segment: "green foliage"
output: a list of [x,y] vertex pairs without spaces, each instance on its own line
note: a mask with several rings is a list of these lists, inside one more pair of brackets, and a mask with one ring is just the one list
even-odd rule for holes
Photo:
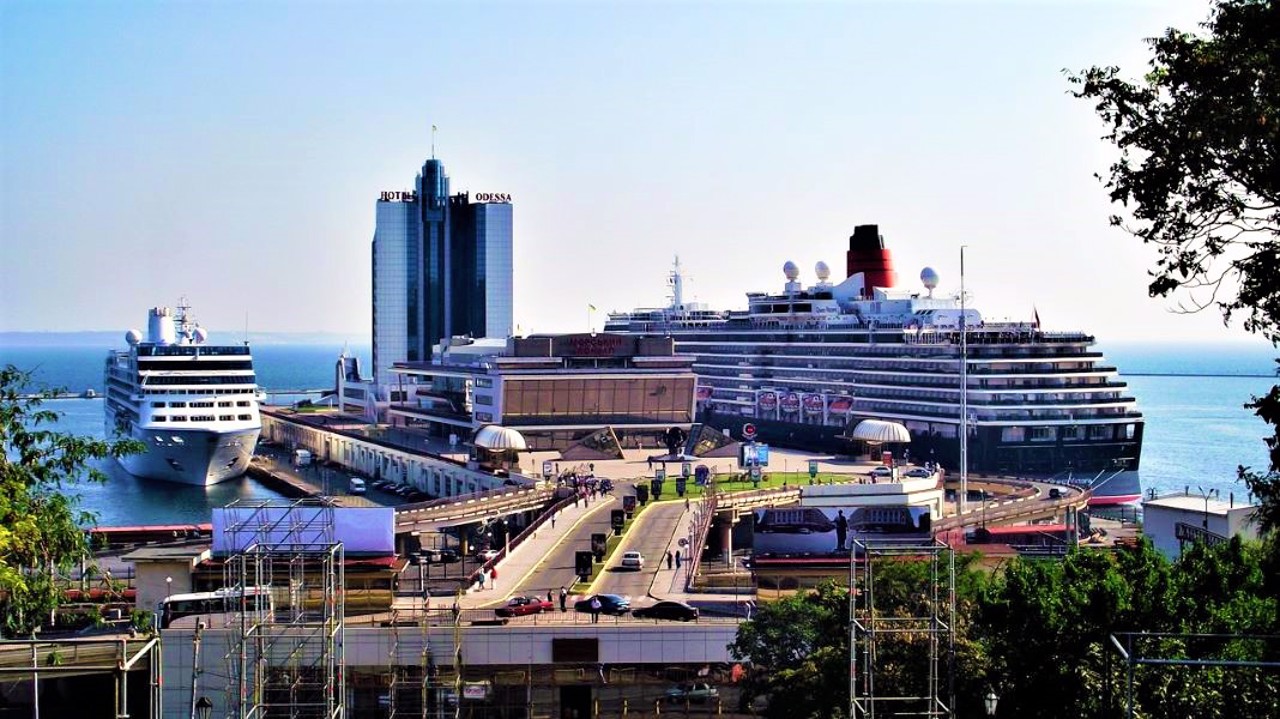
[[[1190,312],[1216,306],[1227,322],[1237,313],[1244,315],[1244,329],[1265,336],[1274,345],[1280,343],[1280,81],[1280,4],[1275,0],[1216,0],[1201,35],[1171,29],[1148,41],[1152,50],[1151,69],[1141,81],[1124,80],[1118,67],[1094,67],[1069,77],[1075,97],[1090,100],[1109,131],[1104,137],[1121,153],[1105,182],[1112,201],[1129,209],[1132,222],[1117,214],[1110,220],[1159,250],[1149,289],[1151,296],[1182,295]],[[1246,405],[1274,429],[1266,440],[1270,454],[1269,472],[1259,474],[1241,466],[1239,477],[1263,506],[1260,518],[1264,532],[1280,528],[1280,389],[1279,385]]]
[[0,370],[0,518],[0,631],[9,636],[23,636],[33,632],[59,603],[62,589],[53,580],[54,573],[69,570],[87,552],[87,542],[83,528],[92,521],[92,515],[78,510],[76,500],[62,491],[82,480],[102,482],[106,477],[91,465],[92,461],[141,450],[141,445],[133,441],[109,442],[78,438],[43,428],[58,419],[57,412],[41,409],[42,399],[54,394],[46,391],[39,397],[25,397],[19,392],[29,384],[30,376],[10,365]]
[[[974,557],[957,557],[957,605],[954,677],[957,715],[983,716],[982,698],[991,687],[999,694],[999,715],[1051,719],[1077,719],[1082,716],[1119,716],[1123,711],[1124,665],[1110,638],[1122,632],[1152,633],[1135,641],[1134,650],[1146,656],[1170,659],[1209,658],[1280,661],[1280,642],[1256,639],[1262,635],[1280,635],[1280,602],[1266,592],[1269,555],[1260,544],[1235,540],[1217,546],[1195,545],[1173,564],[1145,541],[1132,549],[1078,551],[1061,560],[1013,560],[989,576],[974,569]],[[736,658],[752,663],[744,690],[748,698],[767,695],[770,719],[820,719],[845,714],[848,701],[848,596],[845,587],[827,582],[816,591],[761,606],[751,621],[742,624],[730,649]],[[1137,715],[1154,718],[1195,716],[1252,719],[1272,716],[1280,690],[1280,673],[1263,669],[1145,666],[1134,670]],[[906,632],[877,644],[876,694],[880,696],[925,695],[927,636],[922,632]],[[875,607],[881,617],[919,616],[927,612],[929,565],[923,561],[877,562]],[[1226,635],[1222,637],[1154,636],[1160,632]]]

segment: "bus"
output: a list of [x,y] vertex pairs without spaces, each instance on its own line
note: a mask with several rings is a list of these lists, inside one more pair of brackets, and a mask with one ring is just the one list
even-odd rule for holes
[[[254,613],[269,621],[274,611],[274,601],[269,587],[250,587],[243,593],[237,588],[224,588],[213,591],[171,595],[158,603],[156,614],[156,626],[160,629],[170,628],[176,621],[189,617],[199,617],[180,624],[194,627],[199,620],[209,627],[224,625],[241,612]],[[215,619],[220,620],[217,625]]]

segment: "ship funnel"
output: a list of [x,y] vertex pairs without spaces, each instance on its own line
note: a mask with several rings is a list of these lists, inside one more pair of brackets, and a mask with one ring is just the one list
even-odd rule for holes
[[876,287],[888,289],[896,286],[896,274],[893,268],[892,256],[890,251],[884,247],[883,236],[879,234],[877,225],[860,225],[855,227],[854,233],[850,236],[847,257],[847,273],[850,278],[859,273],[864,273],[864,285],[868,294]]
[[176,333],[173,314],[169,307],[155,307],[149,311],[148,334],[148,342],[159,345],[171,345],[176,343]]

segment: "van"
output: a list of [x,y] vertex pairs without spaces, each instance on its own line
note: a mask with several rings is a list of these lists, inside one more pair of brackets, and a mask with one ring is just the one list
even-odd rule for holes
[[298,449],[294,451],[294,466],[299,467],[310,466],[312,459],[312,455],[310,451],[305,449]]
[[348,493],[354,495],[363,495],[366,491],[366,484],[364,480],[360,478],[353,477],[349,479]]

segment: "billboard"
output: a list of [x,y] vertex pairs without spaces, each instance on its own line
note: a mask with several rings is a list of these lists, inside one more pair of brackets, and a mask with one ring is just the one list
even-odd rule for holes
[[781,556],[838,554],[848,552],[856,539],[926,539],[930,537],[932,520],[929,507],[896,505],[840,508],[789,506],[754,510],[753,546],[755,554]]
[[334,542],[342,542],[347,556],[356,554],[385,556],[395,554],[395,509],[390,507],[332,507],[309,505],[285,506],[259,506],[247,505],[212,509],[213,554],[219,557],[238,553],[253,544],[279,545],[282,549],[297,548],[319,550]]

